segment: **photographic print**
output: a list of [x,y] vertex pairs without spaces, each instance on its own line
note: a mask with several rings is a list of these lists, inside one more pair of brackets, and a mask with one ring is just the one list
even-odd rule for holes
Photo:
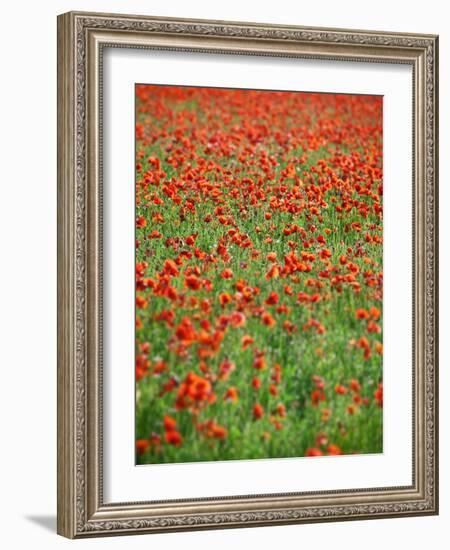
[[383,453],[383,137],[382,96],[153,85],[140,84],[135,87],[136,115],[136,254],[136,334],[136,463],[144,464]]

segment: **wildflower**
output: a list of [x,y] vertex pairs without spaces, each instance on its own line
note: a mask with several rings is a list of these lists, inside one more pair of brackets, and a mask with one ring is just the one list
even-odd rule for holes
[[147,439],[138,439],[136,442],[136,449],[137,453],[141,455],[146,453],[148,450],[150,446],[150,441]]
[[227,268],[222,271],[220,275],[222,279],[231,279],[233,276],[233,272],[231,269]]
[[172,431],[176,429],[177,423],[175,419],[173,417],[166,415],[163,420],[164,428],[167,431]]
[[165,441],[169,444],[177,447],[182,445],[183,439],[179,432],[174,430],[175,431],[169,431],[165,433]]
[[370,315],[368,311],[365,309],[357,309],[355,315],[356,315],[356,319],[368,319]]
[[260,378],[256,377],[253,377],[251,384],[254,389],[259,389],[261,386],[261,382]]
[[270,384],[269,387],[269,393],[274,396],[276,396],[278,394],[278,390],[276,385],[272,384]]
[[379,382],[377,389],[374,393],[375,400],[378,406],[382,407],[383,405],[383,385],[380,383]]
[[268,305],[276,305],[279,301],[279,297],[277,293],[275,292],[271,292],[265,302]]
[[308,448],[307,450],[306,448],[305,455],[307,457],[313,457],[322,456],[323,454],[323,453],[320,449],[316,448]]
[[234,371],[236,367],[235,363],[227,359],[226,359],[220,364],[219,369],[219,379],[221,380],[225,380],[229,377],[230,373]]
[[147,221],[146,220],[143,216],[139,216],[136,220],[136,225],[138,228],[142,228],[146,226],[147,225]]
[[336,394],[343,395],[347,393],[347,388],[341,384],[337,384],[334,389]]
[[254,340],[250,335],[246,334],[241,339],[241,345],[243,350],[247,349],[253,342],[254,344]]
[[236,402],[238,399],[238,392],[237,388],[233,387],[229,387],[226,392],[225,395],[225,400],[230,400],[228,401]]
[[332,456],[335,455],[340,455],[342,454],[342,450],[336,445],[334,444],[330,444],[327,448],[327,454]]
[[253,417],[255,420],[260,419],[264,416],[264,410],[261,404],[258,403],[254,405],[253,410]]

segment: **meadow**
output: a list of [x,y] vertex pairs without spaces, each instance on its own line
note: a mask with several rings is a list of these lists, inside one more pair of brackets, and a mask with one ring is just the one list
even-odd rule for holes
[[136,456],[137,464],[377,453],[383,451],[383,358],[382,329],[383,269],[382,97],[371,96],[139,85],[136,89]]

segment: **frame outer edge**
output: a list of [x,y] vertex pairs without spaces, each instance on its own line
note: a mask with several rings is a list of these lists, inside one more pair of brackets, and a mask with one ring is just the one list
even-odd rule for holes
[[[384,33],[338,29],[313,29],[253,23],[221,22],[78,12],[70,12],[58,17],[58,527],[58,533],[69,538],[154,532],[224,528],[296,523],[436,514],[438,510],[437,443],[438,277],[437,190],[438,36]],[[422,396],[428,407],[421,420],[427,448],[420,474],[428,491],[427,495],[418,495],[419,500],[402,502],[388,499],[382,503],[325,506],[319,503],[315,508],[263,511],[257,509],[228,513],[214,512],[179,515],[180,509],[155,518],[146,517],[144,507],[133,517],[124,517],[122,508],[116,517],[106,517],[99,520],[92,513],[97,504],[91,497],[96,475],[89,471],[92,440],[92,425],[86,413],[90,414],[91,392],[86,384],[92,377],[90,361],[95,350],[89,342],[93,328],[86,317],[89,311],[90,288],[87,275],[92,272],[89,243],[95,235],[88,222],[97,202],[90,202],[87,162],[86,131],[89,125],[86,115],[86,65],[87,30],[104,28],[115,32],[127,29],[133,32],[143,31],[173,36],[215,36],[238,39],[328,43],[336,47],[341,43],[354,47],[369,46],[379,52],[385,46],[400,53],[404,50],[426,53],[427,62],[423,68],[427,86],[419,91],[424,101],[420,110],[427,123],[420,126],[425,138],[425,155],[420,156],[421,173],[426,171],[426,224],[429,228],[426,248],[427,312],[425,341],[428,349],[426,366],[428,397]]]
[[57,533],[68,538],[74,538],[76,529],[75,511],[75,465],[74,416],[75,396],[74,341],[74,261],[74,207],[73,209],[75,184],[73,165],[75,145],[74,136],[75,117],[74,112],[74,89],[71,80],[74,65],[73,38],[73,18],[69,13],[57,17],[57,92],[58,96],[57,111],[57,134],[58,138],[57,165],[57,251],[58,255],[57,266],[57,445]]
[[434,287],[434,325],[433,329],[434,339],[434,385],[433,389],[434,393],[434,466],[433,470],[434,476],[434,511],[435,515],[439,515],[439,404],[439,92],[439,37],[437,34],[433,39],[434,60],[433,73],[433,88],[434,92],[433,103],[433,142],[434,194],[434,209],[433,213],[434,223],[434,261],[433,265]]
[[350,33],[356,33],[360,35],[364,35],[388,37],[396,38],[400,35],[413,40],[418,39],[434,39],[439,35],[428,33],[415,33],[391,31],[386,31],[378,29],[366,29],[335,27],[328,27],[266,22],[254,22],[237,20],[209,19],[190,18],[186,17],[160,16],[111,12],[94,12],[83,10],[74,10],[65,13],[75,17],[93,19],[98,18],[103,19],[105,18],[129,23],[142,22],[144,21],[157,23],[161,25],[167,23],[191,25],[204,25],[234,28],[245,27],[248,29],[262,29],[282,32],[292,30],[302,30],[320,33],[325,31],[343,35]]

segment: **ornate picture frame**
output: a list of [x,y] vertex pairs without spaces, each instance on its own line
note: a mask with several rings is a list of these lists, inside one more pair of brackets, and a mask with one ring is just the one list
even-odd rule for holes
[[[69,538],[174,531],[425,515],[438,514],[438,137],[438,36],[245,23],[71,12],[58,16],[58,533]],[[105,503],[103,497],[103,395],[102,328],[103,324],[102,175],[102,55],[106,47],[226,54],[406,64],[412,67],[413,83],[412,127],[413,131],[412,233],[413,237],[413,353],[412,485],[400,486],[212,498],[154,501],[150,493],[146,502]]]

